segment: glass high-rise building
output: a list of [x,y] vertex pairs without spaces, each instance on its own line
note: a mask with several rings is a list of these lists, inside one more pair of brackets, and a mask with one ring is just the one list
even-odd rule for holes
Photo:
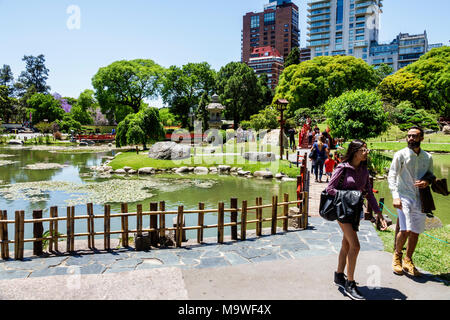
[[308,35],[307,45],[311,50],[311,59],[318,56],[351,55],[369,62],[370,46],[371,42],[378,42],[379,30],[379,18],[382,11],[382,0],[309,0],[307,10],[307,37]]

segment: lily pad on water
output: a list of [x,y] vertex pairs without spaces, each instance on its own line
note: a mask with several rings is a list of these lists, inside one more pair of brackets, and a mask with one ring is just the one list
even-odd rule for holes
[[41,170],[56,169],[60,169],[66,167],[67,167],[67,165],[63,165],[56,163],[36,163],[34,164],[27,165],[23,168],[31,170]]
[[120,203],[124,202],[128,203],[142,201],[152,197],[156,191],[168,188],[172,190],[177,190],[194,187],[199,187],[203,188],[210,187],[216,182],[211,182],[205,181],[198,183],[189,180],[181,181],[175,184],[169,179],[114,179],[101,182],[89,182],[84,184],[61,181],[45,181],[21,183],[17,183],[13,185],[5,185],[0,189],[0,193],[5,199],[14,200],[24,200],[32,202],[37,202],[45,200],[44,196],[46,192],[61,191],[70,195],[70,199],[65,200],[68,206],[90,203],[96,204],[115,203]]
[[14,163],[18,163],[18,161],[1,160],[0,160],[0,166],[4,166],[9,165]]

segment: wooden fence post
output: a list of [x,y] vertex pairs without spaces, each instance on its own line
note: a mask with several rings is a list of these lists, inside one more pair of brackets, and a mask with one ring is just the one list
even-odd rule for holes
[[67,252],[71,252],[72,251],[71,248],[70,243],[71,245],[71,213],[70,206],[67,207],[66,226],[67,231],[66,246],[66,250]]
[[[261,236],[262,234],[263,222],[262,224],[263,212],[263,208],[259,208],[257,209],[258,213],[257,218],[258,219],[257,226],[257,236]],[[262,206],[263,204],[263,202],[262,197],[259,197],[258,202],[258,206]]]
[[[39,239],[43,237],[43,223],[41,222],[34,222],[33,225],[33,236],[35,239]],[[38,240],[33,242],[33,255],[39,256],[42,255],[43,251],[43,242],[42,240]],[[43,214],[42,210],[34,210],[33,213],[33,219],[42,219],[42,214]]]
[[24,232],[24,211],[16,211],[15,214],[15,259],[18,260],[22,260],[23,258],[23,249],[24,243],[23,245],[24,236],[23,238]]
[[[59,231],[59,221],[57,220],[55,221],[53,221],[53,233],[54,231],[53,237],[54,251],[57,252],[59,251],[58,241]],[[53,218],[58,218],[58,208],[56,205],[54,208],[53,214]]]
[[[53,221],[50,221],[49,224],[49,236],[50,238],[48,242],[49,243],[48,250],[49,252],[53,252],[54,234],[54,225]],[[50,207],[50,211],[49,214],[50,218],[54,218],[54,213],[55,207]]]
[[[203,242],[203,238],[204,230],[203,225],[204,227],[204,212],[199,212],[198,215],[198,226],[200,226],[200,229],[197,230],[197,242],[199,243]],[[198,206],[199,210],[204,210],[205,205],[203,204],[205,203],[199,203]]]
[[219,202],[218,207],[218,243],[223,243],[224,239],[224,204],[223,202]]
[[[128,239],[128,216],[121,216],[121,220],[122,236],[122,247],[127,247],[129,246]],[[121,206],[121,214],[128,213],[128,204],[126,203],[122,203]]]
[[104,249],[106,250],[110,250],[110,205],[105,204],[107,205],[104,206]]
[[[157,222],[158,218],[156,214],[151,214],[150,217],[150,227],[151,229],[155,229],[155,231],[151,232],[150,235],[150,242],[153,247],[157,247],[158,243],[159,234],[158,233],[157,226]],[[150,203],[150,211],[153,212],[157,211],[158,209],[158,203],[154,202]]]
[[[283,205],[283,215],[285,218],[283,221],[283,231],[288,231],[288,218],[289,206],[290,205],[287,204]],[[286,203],[289,202],[289,195],[288,193],[284,193],[284,200],[282,200]]]
[[298,198],[299,201],[303,201],[302,202],[298,204],[299,209],[299,213],[300,215],[297,219],[297,225],[299,229],[302,229],[303,227],[303,215],[305,202],[304,201],[304,193],[302,192],[300,192]]
[[276,234],[277,222],[277,212],[278,200],[278,196],[272,196],[272,212],[271,229],[271,233],[272,235]]
[[94,232],[95,234],[94,225],[94,218],[93,205],[92,203],[88,203],[87,205],[88,211],[88,230],[89,234],[88,239],[89,246],[87,246],[91,249],[95,249],[95,239]]
[[[238,203],[238,199],[236,198],[231,198],[230,203],[230,208],[232,209],[236,209],[236,211],[232,211],[230,217],[230,221],[233,222],[237,223],[237,219],[238,213],[237,214]],[[235,226],[231,226],[231,238],[232,240],[236,240],[238,239],[237,232],[237,225]]]
[[[8,240],[9,242],[8,235],[8,224],[5,222],[0,224],[1,236],[2,245],[1,248],[1,256],[3,260],[9,259],[9,245]],[[7,210],[0,211],[0,219],[3,220],[7,220],[7,212]]]
[[182,245],[182,236],[183,220],[183,216],[184,206],[178,206],[177,220],[176,231],[176,247],[181,247]]
[[165,208],[165,203],[164,201],[160,201],[159,206],[159,211],[161,211],[160,215],[159,216],[160,234],[160,238],[165,238],[165,212],[164,214]]
[[142,236],[142,225],[143,221],[142,216],[142,204],[137,204],[137,211],[136,220],[137,232],[137,236]]
[[259,197],[257,197],[255,202],[256,204],[256,221],[257,219],[256,226],[256,236],[260,236],[261,234],[261,230],[259,220],[260,220],[259,215],[259,207],[258,209],[259,203]]
[[70,230],[71,230],[70,237],[70,251],[75,251],[75,217],[75,208],[76,207],[72,206],[70,208]]
[[308,192],[304,191],[303,194],[304,205],[303,208],[303,229],[307,229],[308,225],[308,217],[309,207],[308,198],[309,200]]
[[241,240],[246,240],[247,221],[247,200],[244,200],[242,203],[241,222]]

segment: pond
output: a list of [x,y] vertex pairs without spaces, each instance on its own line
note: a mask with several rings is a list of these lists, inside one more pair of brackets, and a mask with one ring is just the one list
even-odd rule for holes
[[[241,206],[242,200],[248,200],[248,206],[254,205],[257,197],[263,197],[263,204],[271,203],[272,196],[276,194],[281,202],[284,193],[289,193],[291,201],[296,199],[296,181],[283,182],[272,180],[268,181],[228,176],[190,176],[171,175],[142,177],[123,177],[115,175],[109,178],[99,177],[89,167],[102,164],[117,151],[105,148],[100,152],[62,152],[64,148],[58,150],[42,147],[2,147],[0,151],[0,209],[8,211],[8,220],[14,220],[15,210],[25,210],[25,219],[32,219],[32,210],[43,210],[43,217],[49,217],[49,207],[58,206],[59,216],[66,216],[66,206],[75,206],[75,215],[86,215],[86,204],[90,202],[94,203],[94,214],[104,215],[104,204],[111,204],[111,213],[120,213],[120,202],[126,202],[130,212],[136,212],[136,204],[143,204],[143,211],[148,211],[152,202],[165,201],[166,210],[177,210],[179,205],[183,205],[185,210],[198,209],[198,202],[204,202],[206,209],[217,208],[219,201],[225,202],[225,208],[229,208],[231,198],[238,198],[238,205]],[[197,214],[189,214],[185,217],[187,226],[197,225]],[[205,224],[217,224],[216,214],[208,213],[205,217]],[[86,232],[86,223],[84,219],[76,224],[76,233]],[[111,230],[120,230],[120,218],[111,218]],[[204,237],[217,237],[217,229],[211,228],[204,231]],[[32,224],[25,224],[25,238],[32,238]],[[103,219],[95,219],[95,231],[103,231]],[[129,229],[136,228],[136,217],[129,217]],[[58,225],[61,233],[65,233],[66,225],[61,220]],[[171,226],[172,219],[176,215],[167,215],[166,225]],[[196,231],[187,231],[187,238],[196,238]],[[12,223],[8,231],[10,239],[14,236]],[[144,217],[144,228],[148,227],[149,217]],[[30,249],[33,243],[25,243],[25,249]],[[49,229],[48,222],[44,224],[44,232]],[[229,222],[229,214],[225,213],[225,222]],[[264,215],[269,215],[270,208],[264,211]],[[229,234],[230,228],[225,228],[225,234]],[[46,164],[51,168],[42,168],[42,164]],[[95,238],[103,239],[103,235]],[[253,223],[249,228],[255,228]]]
[[[436,209],[433,213],[442,221],[443,225],[450,224],[450,196],[445,196],[432,192],[432,195],[435,203]],[[435,176],[440,179],[445,178],[450,182],[450,155],[433,153],[432,155],[433,159],[433,168]],[[396,215],[397,215],[397,211],[392,205],[392,196],[388,186],[387,180],[379,180],[374,183],[374,189],[378,190],[377,199],[385,198],[385,204],[386,206],[383,212],[391,217],[395,224],[395,219],[389,211]]]

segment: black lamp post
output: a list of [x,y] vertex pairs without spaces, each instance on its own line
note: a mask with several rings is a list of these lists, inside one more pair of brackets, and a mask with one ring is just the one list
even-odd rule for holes
[[280,111],[280,139],[279,137],[280,145],[280,160],[284,159],[283,158],[284,149],[283,142],[283,133],[285,121],[283,117],[283,114],[286,109],[289,102],[285,99],[278,99],[276,102],[277,110]]

